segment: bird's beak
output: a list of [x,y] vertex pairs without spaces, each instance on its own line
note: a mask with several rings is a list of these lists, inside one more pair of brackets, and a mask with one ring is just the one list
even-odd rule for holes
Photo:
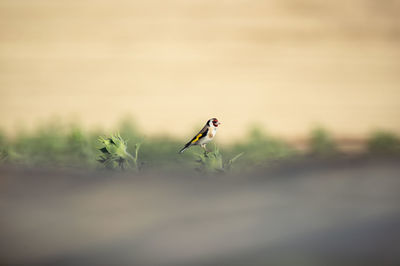
[[218,122],[218,125],[223,124],[220,122]]

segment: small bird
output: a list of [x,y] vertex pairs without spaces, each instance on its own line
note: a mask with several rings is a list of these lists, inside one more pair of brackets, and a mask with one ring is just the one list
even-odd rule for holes
[[207,153],[206,144],[209,142],[213,139],[217,131],[218,126],[221,124],[218,120],[217,118],[212,118],[207,121],[207,122],[203,128],[199,131],[199,133],[194,136],[179,152],[179,153],[183,153],[185,150],[194,145],[200,145]]

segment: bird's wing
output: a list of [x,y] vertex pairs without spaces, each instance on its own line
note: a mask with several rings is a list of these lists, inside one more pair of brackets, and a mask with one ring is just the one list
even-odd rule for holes
[[194,145],[201,139],[207,136],[208,130],[209,130],[209,126],[206,124],[189,142],[185,144],[185,146],[180,150],[180,154],[181,153],[189,147],[189,146]]
[[209,129],[208,125],[205,125],[199,132],[199,133],[194,136],[196,137],[193,137],[189,143],[192,144],[194,144],[206,136],[207,136],[208,129]]

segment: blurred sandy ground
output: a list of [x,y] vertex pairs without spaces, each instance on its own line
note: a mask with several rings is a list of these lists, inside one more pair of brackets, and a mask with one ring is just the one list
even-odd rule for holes
[[240,176],[231,175],[215,176],[198,176],[149,173],[137,175],[105,172],[76,172],[57,170],[1,168],[0,205],[1,218],[0,265],[222,265],[396,265],[400,265],[400,168],[398,160],[355,159],[343,161],[319,162],[298,162]]
[[77,118],[87,127],[95,125],[112,126],[124,115],[131,114],[148,133],[165,132],[180,136],[191,134],[194,127],[215,116],[225,123],[222,131],[219,139],[226,140],[243,135],[245,126],[256,121],[273,132],[292,137],[306,134],[313,124],[322,123],[338,134],[360,136],[377,127],[400,132],[400,2],[391,0],[318,1],[314,0],[228,1],[195,0],[143,1],[108,1],[0,0],[0,126],[11,132],[19,125],[31,126],[54,115],[71,120]]

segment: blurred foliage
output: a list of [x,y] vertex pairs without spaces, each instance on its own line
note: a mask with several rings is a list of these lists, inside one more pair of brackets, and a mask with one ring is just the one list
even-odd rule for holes
[[[228,170],[243,171],[251,170],[255,167],[262,167],[274,162],[310,154],[316,157],[339,156],[339,149],[327,130],[320,128],[315,129],[310,133],[308,152],[302,153],[281,139],[268,134],[258,127],[254,127],[248,132],[247,136],[236,142],[229,145],[219,145],[221,149],[215,149],[206,156],[202,152],[201,148],[196,146],[189,149],[183,154],[177,153],[185,141],[165,135],[146,137],[130,119],[124,119],[117,128],[125,144],[126,153],[132,155],[134,159],[138,149],[137,143],[141,143],[139,156],[140,163],[131,161],[134,169],[190,170],[197,169],[203,172],[224,171]],[[11,138],[0,131],[0,163],[7,163],[37,166],[90,168],[98,168],[102,165],[96,160],[105,155],[100,149],[106,147],[104,140],[102,144],[98,141],[99,136],[105,136],[110,135],[101,130],[85,131],[78,125],[64,125],[57,121],[53,121],[42,125],[32,132],[21,131]],[[392,134],[385,132],[375,132],[366,144],[369,152],[373,154],[399,154],[399,138]],[[111,154],[111,148],[106,150]]]
[[383,131],[375,131],[368,140],[367,143],[367,148],[369,152],[373,154],[384,155],[396,155],[400,154],[400,140],[398,137],[391,133]]
[[328,131],[321,127],[318,127],[311,131],[309,143],[310,150],[310,154],[314,156],[325,157],[330,156],[334,156],[338,154],[338,149],[336,144]]
[[7,142],[7,141],[4,133],[0,130],[0,163],[5,162],[8,155],[7,150],[7,146],[6,148]]
[[288,158],[296,155],[297,154],[296,150],[284,141],[272,136],[268,135],[259,128],[254,126],[243,140],[236,143],[229,147],[225,147],[226,155],[232,158],[241,153],[246,154],[235,165],[241,166],[237,168],[251,168],[257,166],[262,166],[269,162],[279,159]]
[[23,163],[29,165],[71,166],[90,166],[95,164],[95,152],[92,148],[93,143],[90,139],[90,134],[85,133],[77,126],[72,126],[66,127],[57,122],[52,122],[38,128],[35,132],[28,134],[24,132],[20,132],[13,141],[10,141],[9,146],[7,150],[8,154],[8,160],[12,162]]

